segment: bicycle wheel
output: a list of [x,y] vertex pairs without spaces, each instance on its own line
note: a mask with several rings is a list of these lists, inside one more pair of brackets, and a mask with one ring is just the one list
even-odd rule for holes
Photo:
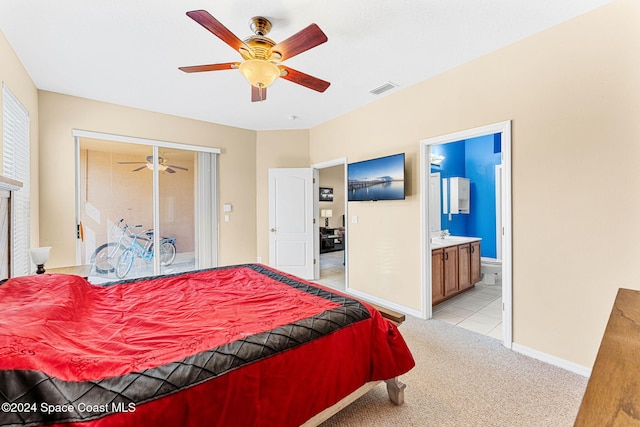
[[163,241],[160,245],[160,262],[162,266],[170,265],[174,261],[176,254],[176,247],[172,242],[168,241]]
[[135,256],[133,250],[127,248],[120,256],[117,263],[115,270],[115,274],[117,278],[122,279],[128,274],[133,264]]
[[95,250],[90,259],[90,264],[94,264],[97,273],[106,274],[114,271],[117,262],[121,254],[125,249],[124,247],[116,242],[109,242],[111,243],[106,243],[100,246]]

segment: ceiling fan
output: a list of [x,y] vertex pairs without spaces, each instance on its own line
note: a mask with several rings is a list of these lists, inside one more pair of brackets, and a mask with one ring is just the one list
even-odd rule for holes
[[[167,159],[159,156],[158,159],[158,169],[161,171],[165,171],[169,173],[176,173],[176,169],[181,170],[188,171],[188,168],[183,167],[176,165],[167,164]],[[116,162],[119,164],[140,164],[144,165],[132,170],[134,172],[142,170],[146,168],[153,170],[153,156],[146,157],[146,162]]]
[[254,34],[242,41],[221,23],[205,10],[187,11],[188,16],[240,53],[245,61],[182,67],[178,68],[187,73],[235,69],[239,69],[252,86],[251,101],[257,102],[266,100],[266,89],[279,77],[319,92],[323,92],[329,87],[330,83],[283,65],[281,62],[306,51],[327,41],[327,37],[324,33],[316,24],[312,24],[278,44],[266,37],[273,25],[266,17],[254,17],[250,19],[249,25]]

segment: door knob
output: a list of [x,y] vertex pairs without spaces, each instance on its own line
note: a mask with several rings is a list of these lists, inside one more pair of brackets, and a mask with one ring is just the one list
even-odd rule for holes
[[272,232],[276,232],[276,228],[271,228],[270,231]]

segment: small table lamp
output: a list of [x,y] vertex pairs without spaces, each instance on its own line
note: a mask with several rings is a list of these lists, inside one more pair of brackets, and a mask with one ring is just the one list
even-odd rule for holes
[[325,218],[325,227],[328,227],[329,225],[329,218],[332,217],[332,209],[322,209],[321,212],[321,216]]
[[44,265],[48,260],[51,247],[41,247],[39,248],[29,249],[29,253],[32,261],[37,267],[36,273],[41,274],[45,273]]

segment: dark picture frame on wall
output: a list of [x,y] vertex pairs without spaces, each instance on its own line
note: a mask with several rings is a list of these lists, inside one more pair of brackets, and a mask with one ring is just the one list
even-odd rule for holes
[[319,190],[319,201],[323,202],[333,202],[333,188],[324,187],[320,187]]

